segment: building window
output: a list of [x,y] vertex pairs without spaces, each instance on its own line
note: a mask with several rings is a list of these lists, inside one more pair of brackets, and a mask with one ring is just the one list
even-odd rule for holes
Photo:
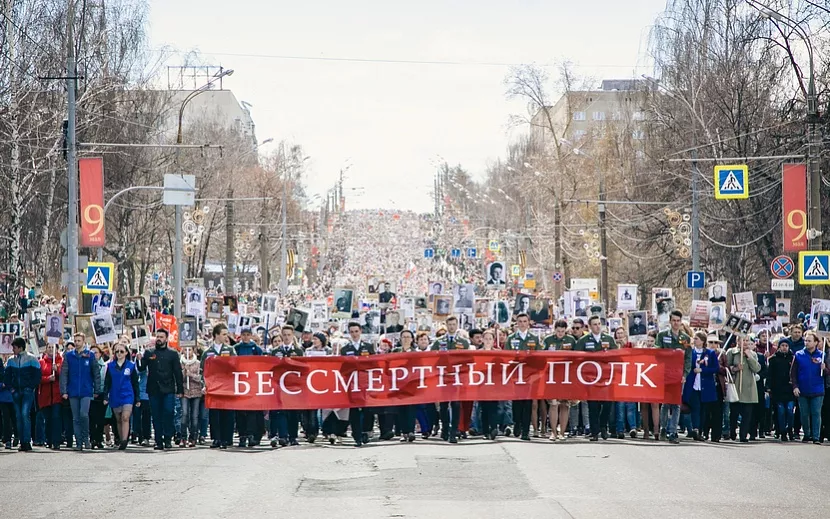
[[635,111],[632,116],[633,120],[637,121],[641,121],[645,119],[645,115],[644,112],[640,111]]
[[644,139],[644,131],[642,130],[636,130],[632,131],[632,138],[636,140],[640,140]]
[[586,115],[584,111],[578,111],[573,113],[573,120],[578,121],[585,121],[586,119]]
[[579,140],[585,137],[587,133],[586,130],[574,130],[572,134],[572,137],[574,141]]
[[596,112],[593,112],[592,117],[594,121],[604,121],[605,119],[605,112],[598,111],[594,111]]
[[622,115],[621,112],[617,111],[613,111],[611,116],[613,121],[619,121],[622,119]]

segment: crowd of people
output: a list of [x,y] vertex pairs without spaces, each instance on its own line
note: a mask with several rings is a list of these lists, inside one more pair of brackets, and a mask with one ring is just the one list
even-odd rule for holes
[[[0,356],[0,431],[5,449],[27,451],[35,447],[78,450],[149,447],[159,450],[178,448],[281,448],[321,440],[335,445],[345,441],[359,447],[371,441],[438,439],[452,443],[476,436],[495,442],[499,437],[564,441],[636,438],[679,443],[681,438],[701,442],[776,440],[820,443],[830,437],[830,403],[824,401],[825,389],[830,386],[830,365],[823,338],[796,319],[777,336],[764,329],[754,335],[690,328],[681,311],[672,310],[665,330],[643,322],[644,340],[630,340],[627,326],[606,329],[611,316],[595,315],[537,323],[517,308],[506,326],[485,317],[461,327],[456,315],[425,324],[412,319],[394,333],[369,335],[357,307],[351,317],[297,330],[285,322],[291,309],[331,295],[334,287],[354,287],[359,300],[369,299],[393,309],[397,303],[394,293],[381,303],[382,291],[426,296],[430,282],[437,280],[483,286],[486,274],[474,259],[445,257],[424,261],[423,247],[442,247],[444,221],[408,213],[370,212],[349,212],[330,237],[315,283],[280,299],[283,322],[263,335],[244,325],[230,332],[226,320],[201,321],[201,336],[195,347],[171,348],[169,332],[158,326],[149,345],[126,333],[111,343],[97,344],[82,332],[48,345],[35,356],[21,337],[12,342],[13,355]],[[216,357],[263,356],[394,355],[401,352],[460,350],[531,350],[600,352],[621,348],[658,348],[683,350],[682,404],[664,403],[546,400],[436,402],[416,405],[338,409],[247,411],[206,409],[204,367]],[[240,296],[254,314],[257,310],[257,293]],[[377,282],[395,279],[394,288],[377,287]],[[406,235],[419,236],[417,240],[394,239]]]

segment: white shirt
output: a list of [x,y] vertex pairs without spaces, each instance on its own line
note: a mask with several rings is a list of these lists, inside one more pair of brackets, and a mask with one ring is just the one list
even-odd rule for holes
[[523,341],[527,339],[526,338],[528,333],[527,331],[522,332],[524,331],[519,330],[518,332],[519,336]]
[[[701,391],[701,373],[696,373],[694,383],[692,388],[696,391]],[[699,360],[704,353],[703,349],[694,348],[694,350],[697,354]]]

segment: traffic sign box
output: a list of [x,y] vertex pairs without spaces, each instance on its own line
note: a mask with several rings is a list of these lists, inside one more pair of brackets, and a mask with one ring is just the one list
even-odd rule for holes
[[492,252],[499,252],[500,250],[500,245],[498,241],[494,240],[490,240],[488,244],[488,249]]
[[471,259],[476,259],[477,257],[477,249],[475,248],[468,248],[466,252],[467,253],[467,257]]
[[451,257],[454,258],[460,258],[461,256],[461,250],[459,249],[452,249],[451,252]]
[[749,197],[748,176],[748,165],[720,165],[714,167],[714,184],[715,198],[719,200],[730,199],[746,199]]
[[793,261],[789,256],[781,255],[772,260],[770,268],[773,276],[779,279],[786,279],[791,277],[796,269]]
[[108,262],[89,262],[86,271],[86,280],[83,287],[83,292],[89,294],[96,294],[103,290],[107,290],[112,291],[115,270],[114,263]]
[[799,263],[798,267],[799,277],[799,283],[803,285],[825,285],[830,284],[830,251],[801,251],[799,254]]
[[771,279],[771,290],[776,291],[795,291],[795,280],[791,279]]
[[434,249],[430,248],[428,248],[424,250],[424,258],[425,258],[429,259],[434,257],[435,252]]
[[705,273],[702,271],[688,271],[686,277],[686,285],[688,289],[703,289],[705,286]]

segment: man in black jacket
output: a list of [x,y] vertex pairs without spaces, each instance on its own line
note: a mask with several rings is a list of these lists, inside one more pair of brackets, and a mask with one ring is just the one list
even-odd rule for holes
[[770,394],[771,406],[776,420],[776,430],[775,437],[783,442],[793,441],[793,427],[795,398],[793,392],[793,388],[790,378],[790,370],[793,360],[793,355],[789,350],[789,342],[781,341],[776,352],[769,360],[766,381],[766,392]]
[[168,331],[164,329],[157,329],[156,334],[155,348],[147,350],[138,362],[137,369],[141,371],[148,370],[147,385],[147,391],[150,401],[152,418],[155,432],[155,450],[171,449],[174,430],[174,412],[175,398],[181,398],[183,393],[183,376],[179,356],[177,352],[168,348]]

